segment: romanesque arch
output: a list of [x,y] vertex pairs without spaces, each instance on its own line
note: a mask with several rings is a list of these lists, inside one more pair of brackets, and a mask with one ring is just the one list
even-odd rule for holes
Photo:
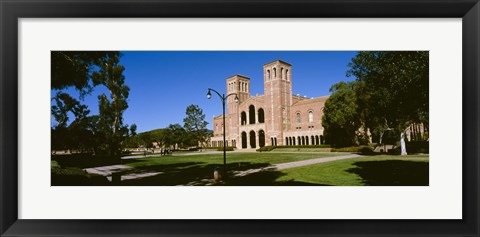
[[246,112],[242,111],[241,114],[241,125],[246,125],[247,123],[247,119]]
[[265,121],[264,116],[264,112],[263,108],[259,108],[261,109],[258,109],[258,123],[264,123]]
[[255,124],[255,107],[254,105],[250,105],[249,108],[249,124]]
[[256,135],[255,131],[250,131],[250,148],[256,148]]
[[241,137],[242,148],[247,148],[247,136],[246,132],[242,132]]
[[263,130],[259,130],[259,147],[264,147],[265,145],[265,134]]

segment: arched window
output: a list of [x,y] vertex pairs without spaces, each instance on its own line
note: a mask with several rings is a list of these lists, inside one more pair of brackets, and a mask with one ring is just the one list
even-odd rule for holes
[[313,119],[313,111],[309,111],[308,113],[309,115],[309,121],[311,124],[314,120]]
[[276,78],[276,68],[273,68],[273,78]]
[[301,117],[300,113],[297,112],[296,115],[296,121],[297,123],[301,123]]
[[270,80],[271,79],[270,74],[270,70],[267,70],[267,80]]
[[249,124],[255,124],[255,107],[254,105],[250,105],[249,108]]
[[285,80],[289,81],[288,80],[288,69],[286,69],[285,76]]
[[264,123],[264,111],[261,107],[258,111],[258,123]]
[[247,123],[247,119],[246,112],[242,111],[241,114],[241,125],[246,125]]
[[280,78],[283,79],[284,78],[283,74],[284,70],[282,66],[280,73]]

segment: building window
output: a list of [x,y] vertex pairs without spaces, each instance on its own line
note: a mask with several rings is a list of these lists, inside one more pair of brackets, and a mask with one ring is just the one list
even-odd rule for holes
[[288,80],[288,69],[286,69],[285,76],[285,80],[289,81]]
[[255,107],[254,105],[250,105],[249,108],[249,124],[255,124]]
[[301,117],[300,113],[296,113],[296,121],[297,123],[301,123]]
[[276,78],[276,68],[273,68],[273,78]]
[[246,112],[242,111],[241,114],[241,125],[246,125],[247,121],[247,119]]
[[272,79],[270,77],[270,70],[267,70],[267,80],[268,80]]
[[260,123],[264,123],[264,111],[261,107],[258,111],[258,122]]
[[310,111],[308,112],[309,116],[309,122],[312,123],[313,121],[313,111]]

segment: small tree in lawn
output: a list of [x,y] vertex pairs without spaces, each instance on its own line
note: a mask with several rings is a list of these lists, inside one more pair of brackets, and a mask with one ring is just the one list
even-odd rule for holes
[[186,116],[183,121],[184,121],[184,128],[187,133],[187,144],[191,146],[196,145],[203,144],[208,137],[208,132],[206,128],[208,124],[205,120],[205,114],[203,114],[203,110],[197,105],[191,104],[186,109]]

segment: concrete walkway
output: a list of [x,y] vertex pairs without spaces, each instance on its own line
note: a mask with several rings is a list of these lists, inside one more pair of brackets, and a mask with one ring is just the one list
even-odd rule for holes
[[[109,166],[104,166],[100,167],[88,168],[84,169],[84,171],[91,174],[95,174],[99,175],[104,176],[110,181],[112,181],[112,176],[116,173],[120,173],[134,170],[132,167],[124,165],[113,165]],[[141,173],[130,173],[122,175],[120,175],[120,181],[138,179],[148,177],[155,176],[163,173],[161,172],[154,172],[146,171],[147,172],[138,171]]]
[[266,167],[258,169],[250,169],[250,170],[234,172],[234,176],[241,177],[250,174],[263,171],[272,170],[279,170],[298,167],[327,162],[346,159],[357,158],[363,157],[363,156],[355,154],[348,154],[350,155],[339,156],[320,158],[311,159],[299,161],[291,162],[276,164]]
[[[200,152],[182,153],[175,153],[175,152],[171,155],[164,156],[166,157],[177,156],[189,156],[196,155],[215,154],[221,154],[224,152],[218,151],[204,151]],[[160,153],[153,153],[155,154],[141,155],[135,155],[125,156],[121,158],[123,159],[135,159],[148,158],[159,157],[157,158],[165,157],[160,155]]]

